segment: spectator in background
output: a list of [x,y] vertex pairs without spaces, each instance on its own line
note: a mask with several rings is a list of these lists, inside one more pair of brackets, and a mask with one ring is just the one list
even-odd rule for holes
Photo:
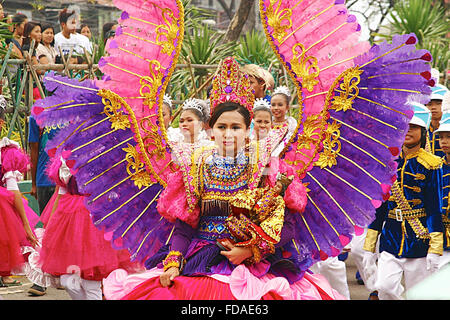
[[20,13],[16,13],[12,18],[13,32],[13,37],[12,41],[14,45],[12,51],[15,56],[20,59],[24,58],[23,57],[23,49],[22,51],[23,37],[24,29],[25,25],[28,21],[28,19],[26,15]]
[[115,30],[116,30],[118,25],[117,24],[116,22],[108,22],[103,25],[102,32],[102,33],[105,45],[106,44],[108,39],[113,38],[115,34]]
[[33,64],[37,64],[38,63],[35,52],[36,52],[36,49],[40,43],[42,38],[41,27],[40,23],[39,23],[31,21],[25,24],[23,34],[22,49],[23,53],[24,51],[28,51],[31,49],[31,45],[33,40],[35,41],[34,49],[32,55]]
[[[41,27],[40,23],[30,21],[25,24],[24,28],[22,49],[23,53],[28,52],[31,54],[31,62],[33,66],[39,64],[39,62],[36,53],[36,49],[40,43],[42,38]],[[35,82],[33,80],[33,100],[37,100],[42,98],[40,93]],[[41,70],[35,70],[38,76],[45,73],[45,71]],[[35,43],[32,52],[30,52],[32,42],[34,40]]]
[[84,55],[84,48],[90,53],[92,53],[92,48],[89,40],[86,36],[76,33],[76,27],[79,19],[77,13],[74,11],[70,11],[66,8],[61,11],[59,15],[59,20],[61,28],[61,32],[57,33],[55,36],[55,47],[58,57],[60,54],[60,47],[63,55],[68,55],[73,47],[73,54]]
[[80,28],[80,34],[84,35],[85,36],[90,40],[92,40],[92,34],[90,28],[87,24],[82,24]]
[[6,17],[4,11],[2,3],[0,3],[0,20],[2,20]]
[[[52,25],[48,24],[42,24],[42,39],[36,50],[36,56],[38,57],[39,63],[48,64],[55,64],[56,55],[57,55],[56,51],[54,47],[54,29]],[[42,58],[43,55],[46,58]]]

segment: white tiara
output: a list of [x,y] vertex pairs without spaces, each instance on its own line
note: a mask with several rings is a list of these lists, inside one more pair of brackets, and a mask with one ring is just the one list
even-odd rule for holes
[[163,102],[163,103],[167,104],[170,108],[171,110],[172,108],[172,100],[169,95],[165,94],[164,93]]
[[291,97],[291,95],[288,87],[283,85],[278,87],[274,90],[273,95],[281,93],[281,94],[285,94],[286,96]]
[[0,108],[4,109],[5,110],[6,110],[7,104],[7,102],[4,96],[2,95],[0,95]]
[[198,110],[201,114],[204,114],[204,109],[197,99],[193,98],[188,98],[190,99],[185,100],[182,106],[182,110],[190,109],[194,109]]
[[262,98],[257,98],[254,103],[254,109],[258,107],[263,107],[269,109],[271,108],[271,105],[266,99]]

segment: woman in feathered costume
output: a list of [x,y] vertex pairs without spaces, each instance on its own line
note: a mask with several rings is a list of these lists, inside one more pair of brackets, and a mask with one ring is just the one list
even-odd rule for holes
[[307,269],[316,262],[338,255],[354,234],[359,235],[374,218],[376,209],[389,195],[390,188],[396,176],[396,157],[402,144],[412,112],[408,102],[411,96],[423,102],[430,91],[429,52],[415,49],[416,37],[412,35],[394,37],[392,44],[385,43],[369,48],[368,43],[357,43],[360,27],[341,0],[312,0],[298,1],[260,0],[260,9],[267,38],[297,87],[300,109],[296,129],[277,158],[270,157],[273,150],[283,137],[274,129],[263,141],[246,143],[254,97],[235,60],[230,57],[221,63],[211,96],[211,125],[216,146],[193,149],[178,148],[168,140],[161,108],[164,94],[179,55],[184,31],[183,6],[179,1],[145,1],[115,0],[116,6],[123,10],[119,27],[108,49],[110,55],[98,62],[106,78],[96,83],[76,81],[50,75],[45,78],[47,89],[54,92],[53,96],[37,102],[32,111],[38,123],[49,125],[70,120],[71,124],[49,144],[49,154],[61,153],[76,180],[79,191],[86,195],[86,205],[96,226],[108,232],[115,247],[129,249],[133,259],[145,262],[148,272],[130,275],[118,269],[104,281],[105,297],[112,299],[230,299],[235,298],[332,299],[341,298],[320,275],[311,274]]

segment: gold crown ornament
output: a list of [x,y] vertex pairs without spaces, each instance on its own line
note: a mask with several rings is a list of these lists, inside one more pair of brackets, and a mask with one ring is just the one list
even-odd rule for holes
[[250,113],[251,118],[253,118],[253,108],[255,99],[254,95],[254,91],[251,87],[249,82],[248,75],[243,73],[240,69],[240,67],[236,60],[232,57],[228,57],[221,61],[216,75],[213,80],[213,86],[211,91],[210,100],[211,107],[210,108],[210,113],[212,114],[214,110],[219,104],[227,102],[234,102],[239,104],[246,108]]

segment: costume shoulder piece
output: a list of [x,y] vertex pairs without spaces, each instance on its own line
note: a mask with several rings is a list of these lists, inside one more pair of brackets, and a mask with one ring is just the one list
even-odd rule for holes
[[435,170],[441,168],[443,164],[443,159],[439,157],[432,154],[432,153],[428,152],[421,148],[418,153],[417,156],[417,161],[425,167],[426,169],[431,170]]

